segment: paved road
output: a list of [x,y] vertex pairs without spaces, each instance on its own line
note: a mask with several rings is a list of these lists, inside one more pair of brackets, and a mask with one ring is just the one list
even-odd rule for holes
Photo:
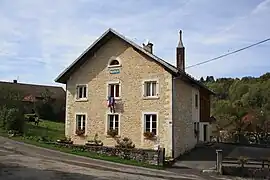
[[199,174],[196,170],[193,174],[191,170],[179,172],[171,172],[160,170],[152,170],[144,168],[123,165],[80,157],[75,156],[55,151],[48,150],[17,142],[4,138],[0,137],[0,180],[18,180],[22,179],[41,180],[74,180],[78,179],[83,180],[90,179],[94,180],[125,179],[136,180],[140,179],[147,180],[162,180],[166,179],[179,180],[205,180],[218,179]]

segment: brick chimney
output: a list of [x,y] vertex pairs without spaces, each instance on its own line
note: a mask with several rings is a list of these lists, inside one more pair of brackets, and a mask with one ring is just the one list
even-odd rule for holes
[[153,43],[149,42],[146,43],[148,44],[144,44],[143,42],[143,49],[152,54],[153,52]]
[[182,32],[180,29],[179,34],[179,41],[178,45],[176,49],[176,61],[177,69],[180,70],[185,71],[185,47],[183,46],[182,37]]

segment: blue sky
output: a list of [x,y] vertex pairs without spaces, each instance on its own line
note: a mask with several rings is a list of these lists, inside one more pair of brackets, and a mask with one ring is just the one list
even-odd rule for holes
[[[265,39],[270,37],[270,0],[173,0],[167,1],[145,0],[127,0],[123,1],[117,0],[104,1],[92,0],[0,0],[0,80],[11,81],[19,77],[19,82],[43,84],[55,84],[54,80],[61,72],[68,65],[108,28],[112,28],[140,45],[148,39],[154,44],[154,54],[175,65],[175,48],[177,44],[179,30],[183,29],[183,39],[186,50],[186,65],[192,65]],[[187,72],[197,78],[203,76],[212,75],[216,77],[229,77],[258,76],[270,70],[270,40],[268,42],[214,62],[187,69]]]

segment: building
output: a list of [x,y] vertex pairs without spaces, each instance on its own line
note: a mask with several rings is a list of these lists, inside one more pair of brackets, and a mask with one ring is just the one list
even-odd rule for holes
[[[182,42],[182,35],[181,30],[179,43],[176,49],[176,67],[166,62],[153,54],[153,44],[149,42],[142,47],[136,44],[112,29],[109,29],[99,38],[85,51],[66,69],[57,77],[55,81],[61,83],[66,84],[66,117],[65,134],[69,137],[76,143],[83,144],[97,133],[104,145],[111,146],[115,145],[115,139],[108,136],[108,130],[114,130],[121,137],[129,137],[138,148],[153,148],[159,145],[166,149],[166,156],[171,157],[176,157],[188,150],[194,147],[199,140],[208,141],[210,134],[209,128],[210,114],[210,96],[213,92],[185,72],[185,49]],[[145,132],[154,136],[150,141]],[[83,136],[78,134],[78,129],[83,130]],[[112,101],[109,101],[110,109],[108,106],[108,97],[113,97]]]
[[[31,113],[35,108],[35,104],[39,101],[43,100],[45,93],[50,96],[50,97],[53,102],[54,103],[58,105],[58,108],[54,105],[53,105],[57,113],[56,115],[59,121],[63,120],[66,117],[62,115],[65,114],[65,109],[63,109],[66,100],[65,99],[65,90],[61,87],[56,86],[52,86],[33,84],[20,83],[15,80],[12,81],[14,82],[10,82],[0,81],[0,92],[7,95],[7,96],[12,94],[16,96],[23,102],[24,108],[24,113]],[[5,99],[10,98],[4,96],[6,95],[2,95],[2,97],[0,97],[1,102],[5,105]]]

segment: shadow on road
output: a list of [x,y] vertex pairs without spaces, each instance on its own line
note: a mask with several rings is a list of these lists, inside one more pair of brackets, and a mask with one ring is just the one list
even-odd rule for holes
[[96,180],[102,180],[102,179],[106,180],[110,178],[106,178],[98,177],[88,175],[76,173],[65,172],[54,170],[43,170],[25,167],[18,166],[14,165],[5,165],[0,163],[0,180],[18,180],[22,179],[41,180]]

